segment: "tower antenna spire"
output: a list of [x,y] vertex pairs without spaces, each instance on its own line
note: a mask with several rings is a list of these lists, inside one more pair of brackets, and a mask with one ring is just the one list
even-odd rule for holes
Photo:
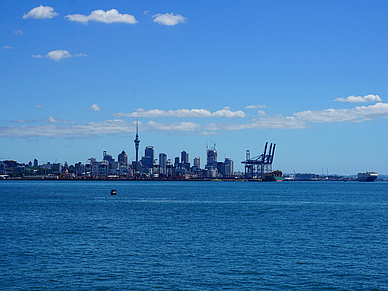
[[139,146],[140,142],[139,135],[139,122],[137,118],[136,127],[136,133],[134,143],[135,143],[136,159],[136,163],[135,167],[137,168],[134,168],[138,171],[140,168],[138,156]]

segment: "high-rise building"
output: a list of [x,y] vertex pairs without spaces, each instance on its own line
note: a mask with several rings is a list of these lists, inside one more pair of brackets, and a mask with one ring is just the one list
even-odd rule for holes
[[228,177],[233,176],[234,172],[234,162],[233,160],[229,158],[225,158],[225,163],[224,161],[225,167],[225,176]]
[[123,166],[128,167],[128,157],[125,151],[123,150],[118,156],[118,158],[119,166]]
[[103,151],[103,160],[108,162],[109,163],[113,161],[115,160],[113,159],[112,155],[107,154],[107,152],[105,151]]
[[215,148],[215,147],[212,149],[207,149],[207,162],[206,166],[210,167],[217,168],[217,152]]
[[181,154],[181,162],[182,164],[187,163],[189,163],[189,155],[186,151],[182,151]]
[[154,158],[154,147],[152,146],[147,146],[145,149],[145,155],[143,159],[144,162],[143,165],[144,166],[151,169],[153,168]]
[[174,168],[176,168],[176,169],[180,167],[180,162],[179,157],[175,157],[174,160]]
[[34,160],[33,166],[36,167],[40,166],[38,165],[38,161],[39,160],[35,159]]
[[181,165],[182,169],[186,169],[188,172],[190,169],[189,155],[186,151],[182,151],[181,154]]
[[196,169],[194,170],[199,170],[200,168],[200,157],[195,157],[193,161],[193,167]]
[[160,153],[159,156],[159,163],[160,167],[163,171],[163,174],[166,174],[167,162],[167,155],[164,153]]

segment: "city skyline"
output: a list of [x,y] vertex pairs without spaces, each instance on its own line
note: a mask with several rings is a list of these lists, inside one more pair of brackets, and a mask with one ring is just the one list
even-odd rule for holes
[[384,130],[387,125],[388,112],[386,76],[387,67],[385,30],[388,24],[385,14],[388,4],[383,1],[340,3],[329,1],[322,3],[280,1],[275,3],[260,1],[226,2],[198,1],[193,3],[149,1],[140,3],[128,1],[55,1],[45,2],[24,1],[4,1],[0,3],[1,62],[0,93],[3,110],[0,119],[0,160],[10,159],[27,163],[35,158],[41,161],[59,161],[74,164],[90,157],[100,157],[103,150],[117,155],[124,150],[132,162],[136,156],[135,146],[137,118],[141,134],[140,157],[146,146],[153,146],[158,154],[165,153],[172,159],[183,150],[190,154],[190,163],[199,156],[203,164],[206,160],[206,145],[209,139],[217,143],[218,159],[232,158],[236,172],[244,170],[242,163],[248,148],[253,156],[261,154],[265,141],[274,141],[277,145],[273,168],[288,173],[297,172],[320,173],[324,167],[329,173],[343,175],[369,171],[387,174],[388,157],[384,154],[388,143]]

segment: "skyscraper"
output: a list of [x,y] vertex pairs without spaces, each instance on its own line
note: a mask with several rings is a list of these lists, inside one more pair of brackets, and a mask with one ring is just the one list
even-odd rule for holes
[[195,157],[193,161],[193,165],[195,169],[200,169],[200,157]]
[[166,174],[167,162],[167,155],[164,153],[160,153],[159,156],[159,163],[160,167],[163,171],[163,174]]
[[107,153],[108,152],[104,151],[103,152],[103,160],[108,161],[109,163],[115,160],[113,158],[112,155],[107,154]]
[[207,149],[207,162],[206,166],[210,167],[217,168],[217,152],[214,147],[213,149]]
[[186,171],[189,171],[190,169],[189,155],[186,151],[182,151],[181,154],[181,165],[182,169],[186,169]]
[[180,164],[179,157],[175,157],[174,160],[174,168],[176,169],[180,167]]
[[186,151],[182,151],[181,154],[181,162],[182,164],[189,163],[189,155]]
[[147,167],[148,168],[153,168],[154,158],[154,147],[152,146],[147,146],[145,149],[145,157],[143,158],[144,162],[143,166]]
[[225,176],[229,177],[232,176],[233,176],[234,172],[234,163],[232,159],[230,158],[225,158]]
[[118,158],[119,166],[123,166],[127,167],[128,165],[128,157],[125,151],[123,150],[118,156]]

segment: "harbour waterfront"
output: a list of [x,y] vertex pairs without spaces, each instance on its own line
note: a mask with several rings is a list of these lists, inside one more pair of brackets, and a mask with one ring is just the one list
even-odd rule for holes
[[[0,181],[0,273],[0,289],[15,290],[217,290],[388,290],[388,192],[387,183],[327,182],[263,183],[194,182],[24,181]],[[117,195],[112,196],[110,190],[115,188]]]

